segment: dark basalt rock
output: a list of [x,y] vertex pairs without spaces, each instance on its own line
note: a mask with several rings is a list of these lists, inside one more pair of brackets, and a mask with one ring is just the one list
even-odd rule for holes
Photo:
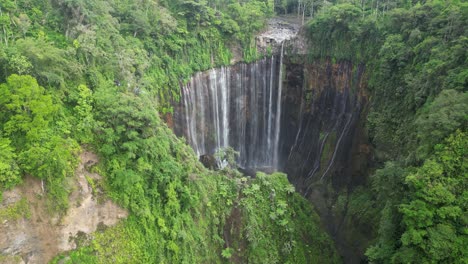
[[287,89],[283,102],[281,146],[281,153],[284,171],[289,175],[290,179],[299,191],[307,196],[311,186],[316,182],[331,181],[335,187],[339,189],[350,182],[353,169],[352,157],[353,149],[360,147],[354,140],[356,133],[360,133],[359,121],[367,104],[364,76],[364,65],[356,66],[349,62],[332,63],[328,61],[319,63],[298,63],[290,62],[286,63],[286,72],[285,85]]
[[199,156],[199,161],[207,168],[211,170],[217,170],[218,168],[217,162],[216,158],[212,155],[206,154]]
[[[219,148],[230,146],[240,153],[238,164],[247,171],[251,170],[272,172],[277,170],[286,172],[298,191],[307,197],[311,187],[318,182],[331,182],[336,189],[347,186],[353,178],[353,168],[357,163],[353,162],[353,153],[357,155],[365,142],[359,141],[362,129],[359,122],[365,112],[367,101],[364,66],[345,61],[334,63],[327,61],[315,63],[308,63],[301,59],[294,61],[292,56],[286,56],[283,65],[278,57],[267,58],[251,64],[238,64],[230,67],[215,69],[195,75],[189,83],[183,87],[183,97],[180,103],[176,105],[173,119],[174,129],[177,135],[185,137],[199,155],[214,155]],[[283,66],[283,78],[278,79]],[[278,91],[281,83],[283,87],[281,93]]]

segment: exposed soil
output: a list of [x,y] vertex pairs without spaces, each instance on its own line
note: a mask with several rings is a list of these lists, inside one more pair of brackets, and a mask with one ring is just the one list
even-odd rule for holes
[[76,248],[74,238],[79,233],[90,234],[95,231],[99,225],[113,226],[121,219],[127,217],[127,212],[104,197],[102,191],[99,187],[100,175],[90,172],[89,168],[98,162],[97,156],[85,150],[80,156],[81,161],[76,171],[75,178],[71,179],[72,191],[69,198],[69,210],[62,216],[51,212],[48,205],[48,201],[44,192],[42,183],[39,179],[29,176],[25,177],[23,184],[11,190],[4,192],[0,210],[19,201],[24,197],[28,202],[30,213],[30,219],[23,218],[16,220],[4,220],[0,225],[0,259],[0,263],[46,263],[61,252]]
[[0,227],[0,231],[3,235],[0,239],[0,251],[2,255],[20,256],[17,263],[45,263],[58,253],[58,242],[59,234],[56,227],[60,218],[49,213],[46,197],[42,189],[42,184],[39,179],[28,176],[24,180],[22,185],[4,193],[4,199],[1,208],[17,202],[24,197],[28,202],[31,215],[30,219],[23,218],[15,221],[9,221],[5,220]]

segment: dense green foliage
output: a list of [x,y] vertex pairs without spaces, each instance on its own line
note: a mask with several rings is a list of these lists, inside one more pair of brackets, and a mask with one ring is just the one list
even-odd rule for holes
[[359,7],[350,3],[344,3],[332,6],[319,13],[308,25],[308,31],[310,42],[310,57],[313,59],[328,57],[338,60],[351,60],[359,62],[368,59],[375,54],[380,34],[375,23],[377,19],[371,15],[365,16],[366,12]]
[[62,209],[67,208],[68,192],[62,185],[64,178],[73,174],[76,163],[76,155],[79,148],[77,142],[69,137],[71,126],[63,116],[61,105],[54,102],[52,97],[43,87],[39,86],[36,80],[30,76],[21,76],[14,74],[8,78],[6,83],[0,85],[0,108],[2,112],[0,127],[0,136],[4,137],[1,142],[4,150],[2,154],[2,174],[0,184],[0,188],[10,188],[20,181],[20,173],[33,175],[45,181],[49,188],[48,193],[55,202],[55,207]]
[[[0,189],[9,188],[22,181],[20,175],[29,174],[42,179],[56,209],[65,209],[67,205],[68,186],[63,184],[65,177],[73,174],[79,144],[90,144],[101,150],[107,158],[117,154],[111,147],[120,136],[133,138],[135,131],[126,131],[132,135],[120,135],[122,127],[118,122],[111,125],[99,108],[112,107],[114,111],[121,111],[120,105],[109,105],[110,93],[137,94],[146,93],[149,99],[144,104],[155,106],[157,110],[150,114],[171,111],[170,103],[179,98],[179,85],[195,71],[206,69],[218,64],[228,64],[232,56],[228,45],[243,47],[245,59],[254,59],[256,55],[251,46],[253,33],[263,27],[265,18],[272,13],[272,3],[265,1],[249,1],[245,3],[234,1],[82,1],[63,1],[59,0],[41,1],[19,1],[1,0],[0,5],[0,83],[0,109],[2,113],[0,117]],[[123,115],[133,112],[128,107]]]
[[457,1],[426,1],[416,4],[405,1],[395,1],[392,6],[377,12],[364,1],[358,3],[344,2],[324,9],[308,25],[308,33],[311,44],[310,56],[314,59],[331,58],[335,60],[346,60],[365,64],[369,77],[368,88],[372,96],[367,125],[376,156],[376,165],[379,169],[370,177],[368,184],[340,197],[337,202],[337,209],[343,204],[347,205],[348,227],[361,228],[361,233],[373,232],[377,238],[366,254],[372,263],[464,263],[468,257],[466,249],[468,244],[467,223],[467,155],[466,151],[468,115],[468,50],[468,4]]
[[[231,168],[216,172],[203,169],[190,148],[173,134],[161,120],[158,114],[171,112],[171,102],[179,100],[179,87],[193,72],[230,63],[236,49],[246,62],[258,58],[252,34],[264,27],[265,19],[274,13],[292,13],[312,18],[307,26],[311,59],[345,60],[366,64],[372,103],[368,114],[367,126],[376,157],[376,170],[365,185],[339,193],[333,213],[350,215],[342,224],[374,234],[375,240],[368,242],[356,232],[348,238],[371,245],[365,254],[373,263],[463,263],[467,258],[467,169],[468,5],[461,1],[352,1],[270,0],[237,1],[233,0],[88,1],[82,0],[0,0],[0,192],[18,185],[25,174],[42,179],[52,209],[63,213],[67,207],[69,188],[66,179],[74,173],[81,144],[93,150],[101,157],[101,163],[94,169],[105,177],[104,185],[109,196],[130,211],[130,217],[113,228],[105,228],[80,244],[78,249],[68,253],[68,263],[217,263],[229,261],[240,263],[304,263],[311,260],[318,263],[339,263],[329,237],[318,226],[318,218],[309,204],[296,194],[283,174],[259,174],[253,179],[241,175]],[[2,213],[4,218],[28,215],[23,201]]]
[[[249,186],[243,189],[240,203],[244,215],[246,240],[250,242],[246,254],[249,263],[307,263],[312,260],[316,263],[338,263],[339,259],[334,254],[334,249],[328,246],[331,242],[329,237],[324,234],[314,222],[319,222],[319,217],[311,208],[308,202],[295,192],[293,186],[289,184],[286,176],[278,173],[270,176],[258,172],[256,177]],[[307,243],[300,242],[305,239]],[[311,217],[315,221],[310,221]]]
[[[25,174],[42,179],[52,209],[56,212],[65,213],[71,186],[67,180],[72,176],[78,163],[78,154],[82,145],[97,153],[101,162],[93,169],[105,178],[100,184],[111,198],[129,211],[130,216],[115,227],[103,227],[89,238],[79,239],[78,249],[56,258],[54,262],[62,259],[68,263],[217,263],[231,261],[261,263],[268,257],[269,263],[304,262],[308,259],[321,259],[328,262],[338,262],[331,240],[321,229],[311,206],[296,194],[284,175],[262,176],[254,180],[243,176],[231,168],[218,172],[208,171],[198,162],[193,151],[162,122],[159,115],[171,111],[170,104],[179,99],[179,87],[192,73],[218,65],[229,64],[233,56],[231,50],[242,51],[241,57],[248,62],[259,56],[254,45],[253,34],[264,26],[265,19],[273,13],[273,2],[264,0],[154,1],[16,0],[0,0],[0,150],[0,192],[18,185]],[[238,223],[232,236],[227,235],[232,222]],[[276,191],[278,201],[269,198],[271,188]],[[263,204],[262,211],[251,210],[259,204]]]
[[11,73],[30,74],[38,80],[40,84],[54,86],[66,95],[73,93],[69,88],[86,82],[91,89],[99,87],[104,81],[113,81],[131,91],[146,90],[159,98],[159,110],[169,111],[170,100],[178,100],[178,88],[181,81],[189,77],[193,72],[209,68],[215,65],[228,64],[233,56],[227,46],[241,46],[245,60],[253,60],[257,55],[253,43],[252,34],[262,28],[266,17],[272,14],[273,5],[268,1],[259,0],[242,3],[230,0],[220,1],[65,1],[58,0],[40,1],[17,1],[3,0],[0,9],[2,32],[0,58],[3,70],[0,79],[5,80]]

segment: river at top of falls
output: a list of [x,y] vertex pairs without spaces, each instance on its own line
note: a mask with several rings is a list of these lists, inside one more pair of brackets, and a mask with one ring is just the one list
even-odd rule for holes
[[[282,69],[283,47],[281,53],[249,64],[241,63],[228,67],[223,67],[195,74],[187,84],[182,87],[182,97],[181,101],[184,119],[181,125],[181,131],[197,155],[214,154],[221,149],[231,147],[239,153],[238,162],[240,167],[252,169],[277,170],[279,165],[278,154],[280,131],[282,80]],[[223,166],[223,161],[218,160],[219,165]]]

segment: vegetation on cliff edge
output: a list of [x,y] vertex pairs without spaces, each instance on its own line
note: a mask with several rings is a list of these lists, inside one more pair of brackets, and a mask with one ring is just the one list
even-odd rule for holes
[[[467,223],[467,145],[468,90],[468,5],[462,1],[394,1],[391,6],[382,9],[364,1],[341,1],[341,3],[325,8],[310,21],[307,27],[311,47],[309,56],[313,59],[327,59],[352,61],[356,64],[365,64],[369,80],[368,88],[371,94],[371,105],[366,123],[375,155],[374,172],[364,187],[349,186],[349,190],[337,190],[341,194],[337,204],[337,216],[346,211],[345,225],[349,227],[349,233],[355,234],[350,240],[356,238],[357,234],[372,233],[375,240],[365,253],[372,263],[464,263],[468,257],[466,249],[468,244]],[[347,210],[341,209],[341,205],[348,205]]]
[[[106,193],[130,212],[129,218],[117,225],[95,233],[90,240],[81,241],[78,249],[58,257],[54,261],[64,260],[69,263],[217,263],[231,261],[244,262],[297,263],[312,259],[322,259],[332,263],[338,261],[331,239],[322,231],[311,206],[295,193],[283,174],[261,175],[258,179],[246,178],[234,171],[209,172],[198,162],[193,151],[162,122],[159,115],[171,111],[171,103],[179,99],[180,86],[193,72],[231,63],[232,50],[240,50],[245,61],[257,59],[253,35],[264,26],[266,18],[273,14],[273,1],[254,0],[250,1],[213,0],[207,1],[126,1],[0,0],[0,192],[18,185],[25,174],[38,177],[43,181],[51,211],[60,213],[67,210],[69,189],[66,179],[74,174],[81,145],[91,149],[101,157],[99,165],[93,169],[104,177]],[[274,192],[277,198],[270,200],[270,192]],[[235,228],[230,236],[229,227]]]

